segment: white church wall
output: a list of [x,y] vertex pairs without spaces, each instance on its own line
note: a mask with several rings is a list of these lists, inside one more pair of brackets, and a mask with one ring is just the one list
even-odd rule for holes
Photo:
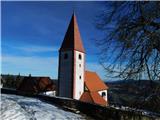
[[[75,67],[75,72],[74,70],[75,74],[75,78],[73,79],[75,79],[74,83],[75,81],[74,86],[74,90],[75,88],[74,93],[74,99],[75,99],[79,100],[84,91],[84,71],[85,67],[84,69],[85,65],[84,66],[85,62],[85,54],[81,52],[77,51],[75,51],[75,65],[74,63]],[[79,55],[81,55],[81,59],[79,59]]]
[[98,92],[101,97],[103,92],[104,92],[106,96],[102,97],[107,101],[108,100],[107,95],[107,90],[100,90],[102,91],[98,91]]
[[[60,65],[60,69],[59,73],[60,71],[59,75],[60,73],[59,80],[59,96],[64,97],[72,97],[72,66],[73,62],[72,58],[73,60],[72,56],[73,58],[72,53],[73,55],[72,51],[64,51],[66,52],[61,52]],[[64,57],[66,53],[68,56],[68,57],[66,60]]]

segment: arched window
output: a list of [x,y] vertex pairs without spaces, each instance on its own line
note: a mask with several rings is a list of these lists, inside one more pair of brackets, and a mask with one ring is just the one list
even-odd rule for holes
[[104,92],[102,92],[102,97],[105,97],[106,95],[106,93]]
[[79,76],[79,79],[81,79],[81,76]]
[[67,59],[68,58],[68,54],[66,52],[64,55],[64,59]]
[[79,54],[79,60],[83,59],[82,58],[81,54]]

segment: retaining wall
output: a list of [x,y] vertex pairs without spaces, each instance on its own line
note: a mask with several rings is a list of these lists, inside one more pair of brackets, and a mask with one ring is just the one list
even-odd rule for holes
[[74,111],[75,110],[77,110],[94,118],[97,120],[160,120],[160,117],[151,116],[143,115],[139,112],[133,111],[122,110],[109,107],[104,107],[97,105],[87,103],[76,100],[66,98],[58,97],[51,97],[43,95],[33,95],[20,92],[19,92],[15,90],[5,89],[1,89],[1,92],[7,94],[13,94],[25,96],[31,97],[35,97],[50,103],[56,105],[57,105],[63,108],[67,108]]

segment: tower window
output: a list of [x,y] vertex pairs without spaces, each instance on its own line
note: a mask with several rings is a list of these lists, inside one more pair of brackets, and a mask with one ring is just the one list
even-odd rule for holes
[[79,76],[79,79],[81,79],[81,76]]
[[79,67],[81,67],[81,64],[79,64]]
[[106,95],[106,93],[104,92],[102,92],[102,97],[105,97]]
[[67,59],[68,58],[68,54],[66,52],[64,55],[64,59]]
[[79,58],[81,61],[82,57],[81,54],[79,54]]

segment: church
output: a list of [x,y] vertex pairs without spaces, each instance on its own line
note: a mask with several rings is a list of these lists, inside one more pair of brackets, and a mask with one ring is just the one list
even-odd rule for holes
[[84,48],[83,45],[81,37],[76,18],[75,13],[73,13],[70,23],[61,46],[59,50],[59,58],[58,77],[58,95],[61,97],[65,97],[74,99],[79,100],[85,102],[102,105],[102,106],[106,106],[108,105],[108,101],[107,94],[108,87],[100,78],[95,72],[87,71],[85,68],[85,59],[86,53]]

